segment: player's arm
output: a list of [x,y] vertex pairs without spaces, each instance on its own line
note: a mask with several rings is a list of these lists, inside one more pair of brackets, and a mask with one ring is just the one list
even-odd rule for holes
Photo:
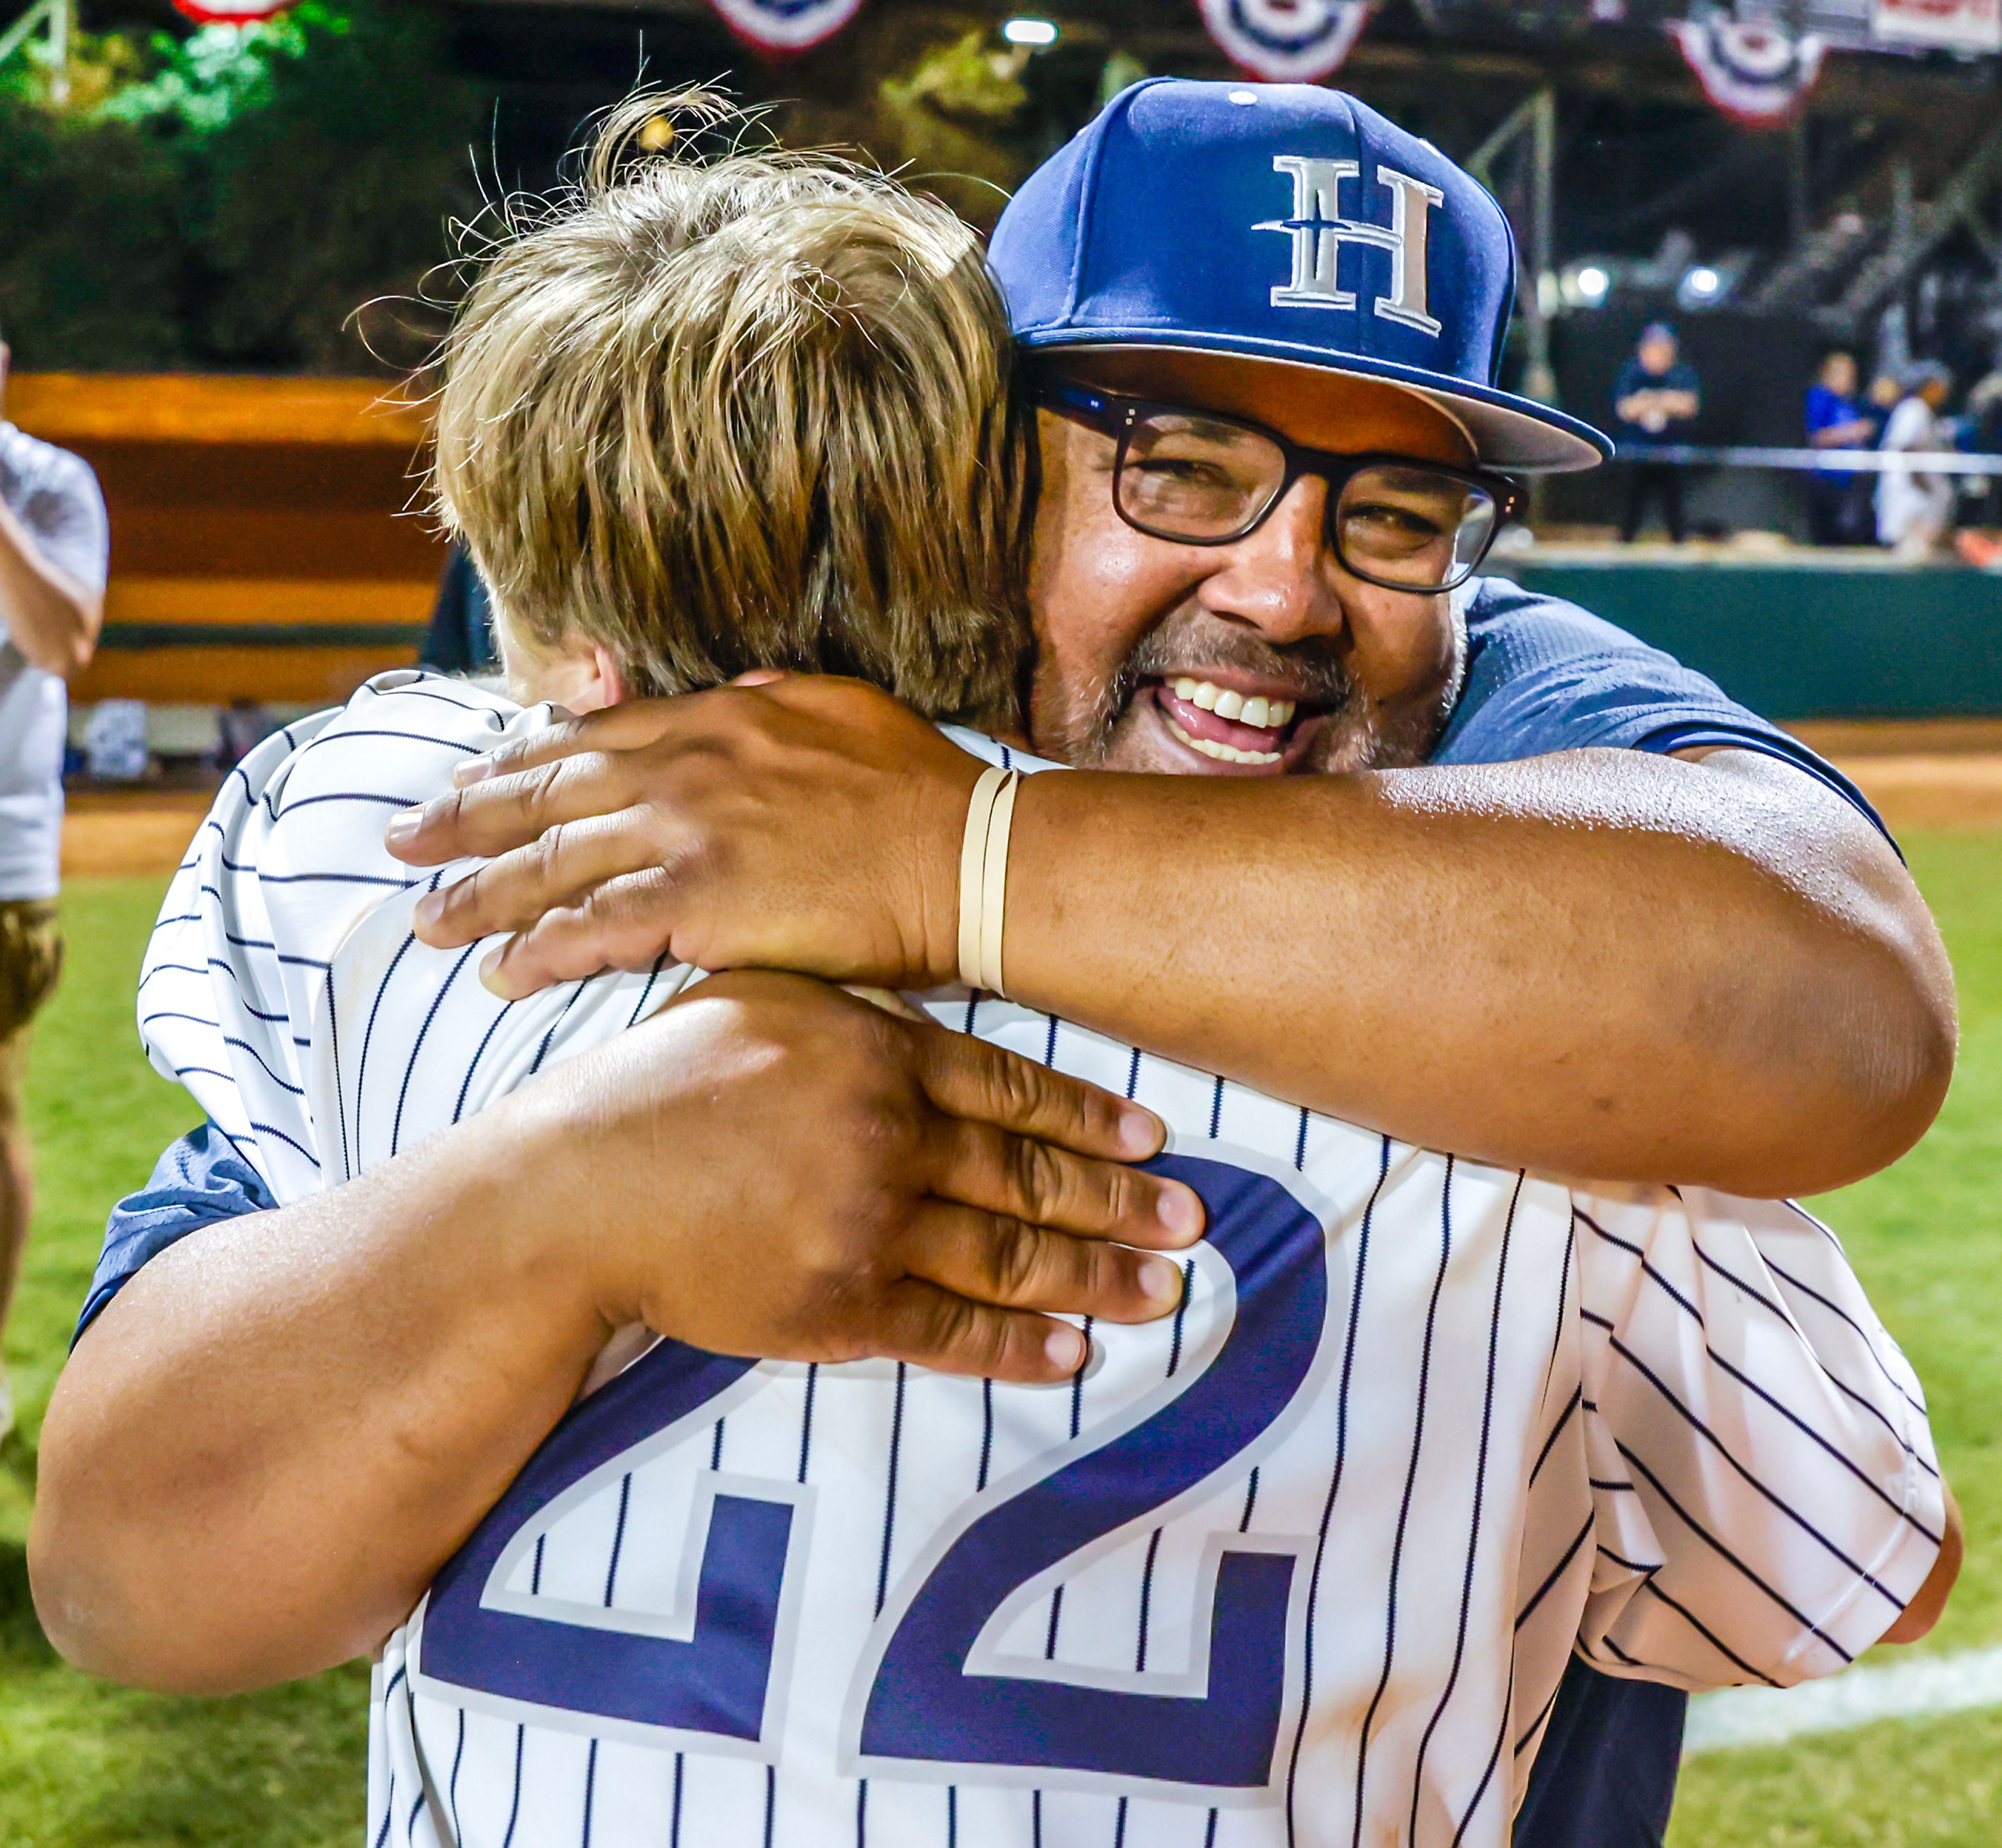
[[[1026,780],[1017,802],[1008,883],[1006,975],[1016,998],[1403,1139],[1512,1164],[1624,1178],[1700,1180],[1755,1196],[1822,1190],[1882,1166],[1918,1139],[1944,1095],[1955,1046],[1951,973],[1928,914],[1895,853],[1846,801],[1794,767],[1737,749],[1690,763],[1634,751],[1577,750],[1519,763],[1269,781],[1048,774]],[[956,979],[958,866],[964,815],[978,765],[889,699],[851,683],[808,678],[595,714],[500,762],[504,774],[433,804],[398,851],[419,863],[520,848],[448,894],[425,934],[447,943],[534,924],[507,952],[500,979],[514,993],[605,966],[645,966],[661,949],[706,965],[764,964],[913,987]]]
[[378,1646],[561,1415],[613,1329],[637,1322],[717,1352],[829,1361],[874,1354],[1026,1382],[1062,1379],[1083,1357],[1078,1331],[1040,1312],[1059,1308],[1136,1322],[1169,1312],[1181,1289],[1178,1266],[1135,1247],[1180,1248],[1200,1235],[1200,1207],[1187,1189],[1123,1165],[1160,1145],[1152,1114],[1009,1053],[792,976],[718,976],[648,1022],[354,1181],[289,1207],[211,1223],[150,1258],[84,1330],[44,1424],[30,1560],[38,1612],[57,1647],[92,1672],[160,1689],[221,1693],[312,1672]]
[[44,557],[26,525],[4,502],[0,502],[0,626],[29,662],[67,680],[87,665],[95,649],[103,617],[103,589],[86,583]]

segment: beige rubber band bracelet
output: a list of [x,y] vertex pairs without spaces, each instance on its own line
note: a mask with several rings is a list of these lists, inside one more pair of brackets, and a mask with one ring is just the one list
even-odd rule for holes
[[965,823],[960,872],[958,921],[958,964],[961,979],[969,988],[980,987],[984,889],[989,825],[997,796],[1010,774],[998,767],[984,770],[974,787]]
[[998,996],[1005,996],[1003,963],[1003,939],[1010,837],[1017,795],[1021,779],[1020,773],[1010,770],[994,802],[988,826],[980,910],[980,987]]

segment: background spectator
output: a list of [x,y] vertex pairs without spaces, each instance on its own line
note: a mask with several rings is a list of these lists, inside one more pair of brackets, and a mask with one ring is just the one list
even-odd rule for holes
[[[1854,356],[1839,350],[1826,355],[1816,381],[1807,390],[1805,424],[1809,445],[1818,449],[1859,449],[1873,446],[1878,427],[1857,405],[1858,372]],[[1875,537],[1868,503],[1869,484],[1854,470],[1815,469],[1809,480],[1809,519],[1812,542],[1819,547],[1868,544]]]
[[1874,377],[1861,412],[1872,424],[1872,435],[1865,447],[1879,447],[1891,414],[1904,396],[1903,388],[1895,372],[1880,370]]
[[[4,400],[9,349],[0,340],[0,1326],[3,1326],[27,1231],[32,1196],[30,1165],[21,1106],[30,1021],[56,983],[62,951],[54,900],[58,889],[67,680],[89,662],[99,630],[108,561],[108,521],[95,475],[82,459],[25,434],[4,418]],[[12,1396],[0,1372],[0,1432],[12,1424]]]
[[1614,405],[1619,451],[1629,459],[1622,519],[1622,540],[1631,543],[1644,523],[1648,505],[1658,501],[1670,540],[1679,544],[1685,531],[1682,476],[1678,465],[1651,458],[1649,452],[1679,441],[1700,410],[1700,385],[1693,369],[1680,359],[1676,334],[1667,324],[1656,322],[1642,331],[1635,354],[1624,365],[1616,386]]
[[[1934,551],[1946,533],[1953,513],[1955,490],[1952,478],[1902,465],[1888,465],[1882,473],[1875,497],[1878,540],[1906,559],[1921,559]],[[1913,365],[1905,376],[1905,393],[1885,426],[1882,446],[1887,452],[1939,452],[1951,445],[1937,416],[1951,390],[1951,376],[1944,365],[1927,361]]]

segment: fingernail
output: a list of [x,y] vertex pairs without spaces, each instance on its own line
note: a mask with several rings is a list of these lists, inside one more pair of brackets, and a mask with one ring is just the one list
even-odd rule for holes
[[1179,1236],[1190,1239],[1199,1235],[1204,1228],[1205,1215],[1201,1199],[1192,1189],[1172,1183],[1164,1187],[1157,1201],[1156,1214],[1161,1223]]
[[387,825],[385,838],[387,844],[392,847],[406,844],[415,838],[421,826],[424,813],[423,809],[419,807],[403,811],[393,817]]
[[494,774],[495,764],[491,756],[483,754],[465,760],[455,767],[452,776],[455,787],[462,788],[487,779]]
[[413,913],[413,921],[420,930],[427,929],[436,923],[442,915],[445,902],[444,895],[439,892],[427,893],[420,901]]
[[1161,1148],[1165,1140],[1165,1126],[1152,1112],[1137,1107],[1129,1107],[1121,1113],[1118,1130],[1119,1145],[1123,1153],[1141,1158],[1150,1156]]
[[1045,1354],[1052,1364],[1066,1375],[1074,1374],[1083,1367],[1088,1353],[1088,1343],[1080,1331],[1065,1325],[1055,1330],[1046,1340]]
[[1154,1257],[1143,1260],[1139,1268],[1139,1279],[1142,1293],[1154,1301],[1167,1305],[1180,1299],[1184,1287],[1184,1275],[1181,1266],[1166,1259]]
[[479,966],[479,978],[483,986],[497,997],[504,1000],[511,999],[498,982],[498,972],[504,953],[503,949],[496,948],[483,958]]

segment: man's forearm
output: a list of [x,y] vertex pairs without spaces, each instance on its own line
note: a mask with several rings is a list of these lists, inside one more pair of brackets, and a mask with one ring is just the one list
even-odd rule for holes
[[1924,907],[1882,839],[1842,800],[1791,767],[1738,751],[1698,766],[1630,752],[1583,752],[1513,764],[1238,784],[1206,779],[1041,777],[1019,799],[1009,879],[1006,973],[1015,997],[1408,1141],[1603,1179],[1688,1180],[1756,1196],[1820,1190],[1882,1166],[1918,1137],[1942,1098],[1952,1061],[1951,979]]
[[33,665],[68,679],[89,664],[102,623],[102,596],[42,560],[26,528],[10,509],[0,502],[0,625],[18,649]]
[[1076,1372],[1086,1350],[1059,1313],[1141,1322],[1172,1312],[1182,1288],[1177,1252],[1201,1235],[1201,1203],[1183,1184],[1130,1167],[1161,1147],[1162,1125],[1149,1113],[999,1049],[800,978],[748,973],[718,976],[602,1047],[557,1063],[526,1088],[359,1178],[295,1206],[208,1226],[152,1259],[87,1329],[59,1384],[43,1429],[30,1566],[44,1628],[65,1654],[94,1672],[155,1688],[215,1692],[300,1675],[373,1648],[396,1624],[563,1412],[614,1329],[644,1326],[717,1353],[818,1361],[880,1356],[970,1376],[1048,1385]]
[[609,1329],[570,1277],[550,1263],[533,1168],[505,1168],[506,1123],[498,1112],[328,1195],[212,1227],[165,1252],[131,1280],[81,1340],[49,1409],[30,1556],[44,1625],[66,1656],[92,1671],[153,1688],[214,1693],[306,1674],[372,1650],[414,1605],[426,1584],[561,1414]]

